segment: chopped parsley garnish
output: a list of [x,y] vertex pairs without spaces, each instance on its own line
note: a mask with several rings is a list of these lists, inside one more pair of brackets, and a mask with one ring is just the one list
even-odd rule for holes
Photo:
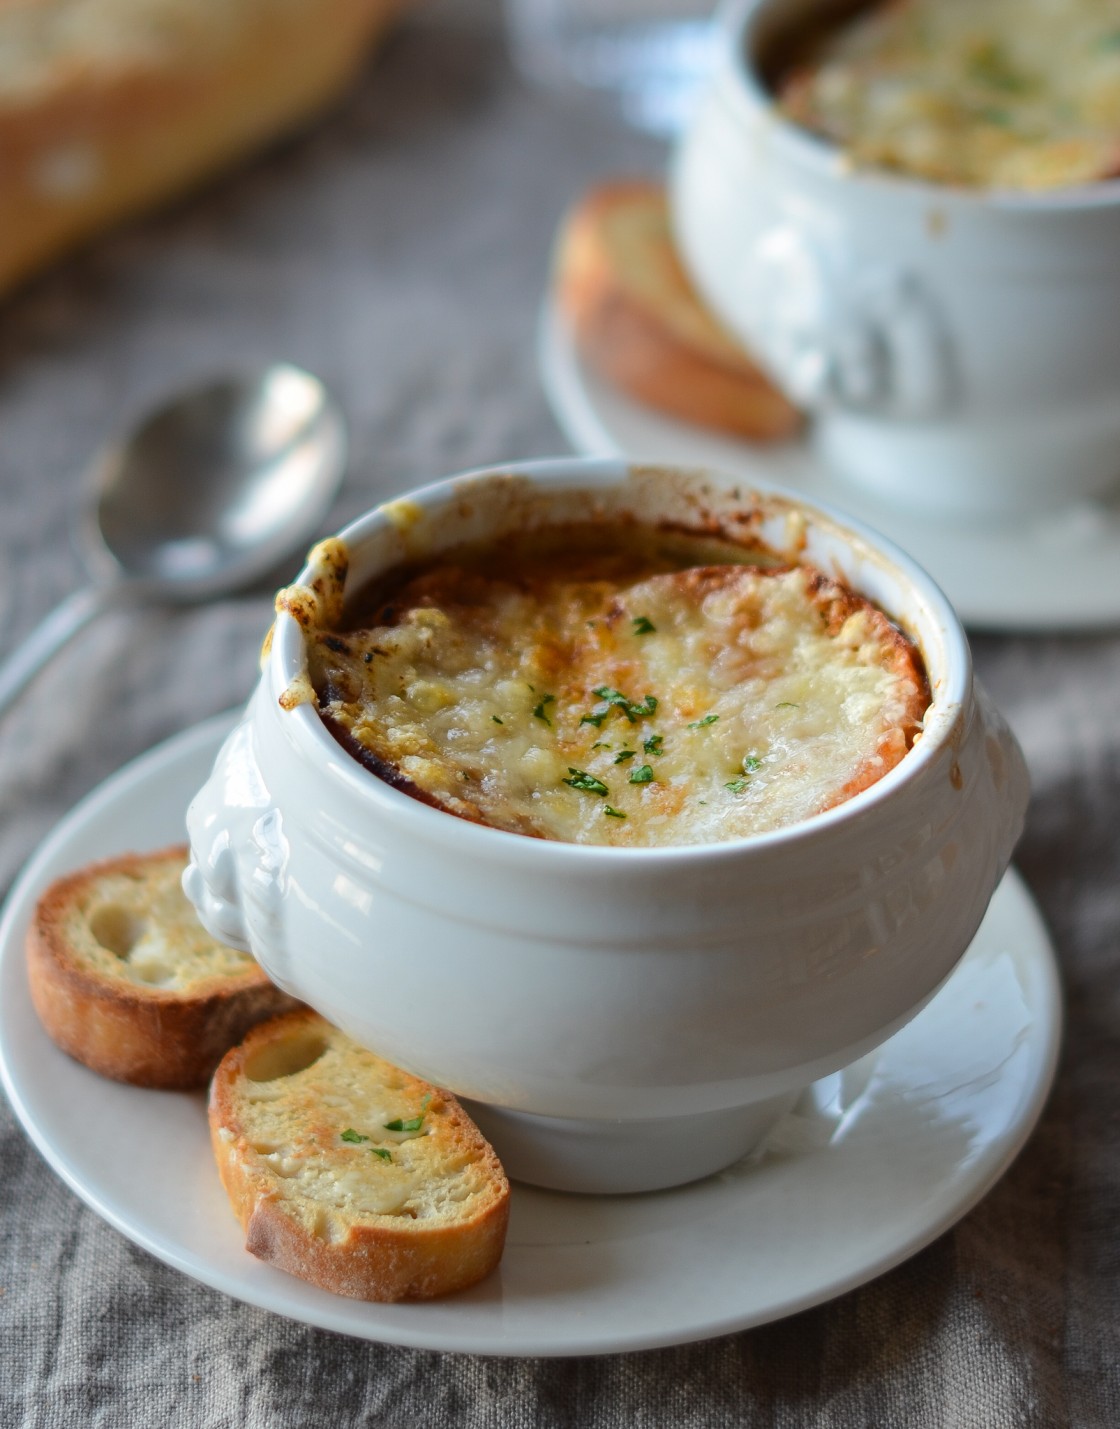
[[630,749],[624,749],[614,757],[613,763],[617,765],[635,757],[637,751]]
[[580,724],[590,724],[599,729],[609,712],[609,706],[604,706],[599,710],[592,713],[583,715],[580,720]]
[[608,743],[601,741],[597,741],[592,744],[591,749],[593,751],[600,748],[607,749],[611,747]]
[[752,754],[747,754],[742,761],[742,768],[745,773],[751,773],[755,772],[762,767],[762,760],[759,756]]
[[656,628],[647,616],[643,616],[632,617],[633,635],[640,636],[655,632]]
[[420,1130],[424,1121],[424,1113],[418,1115],[408,1119],[397,1118],[384,1125],[387,1130],[399,1132],[412,1132]]
[[793,708],[800,708],[799,704],[793,702],[785,701],[778,703],[775,707],[776,709]]
[[609,817],[623,819],[627,817],[625,812],[616,809],[609,804],[604,807],[604,816]]
[[688,728],[695,729],[709,726],[718,721],[719,717],[717,714],[711,713],[697,720],[689,723]]
[[575,789],[593,793],[599,796],[606,796],[609,792],[608,787],[592,775],[584,771],[569,766],[569,777],[564,779],[563,783]]
[[639,718],[651,716],[658,708],[658,699],[653,695],[648,693],[642,701],[631,701],[624,693],[603,685],[592,692],[605,702],[605,708],[598,709],[590,716],[583,717],[586,721],[600,725],[611,707],[618,707],[632,724]]
[[383,1160],[391,1162],[392,1159],[391,1152],[387,1149],[379,1147],[370,1147],[371,1153]]
[[643,748],[646,753],[657,756],[664,755],[663,742],[663,736],[659,734],[655,734],[648,737],[643,743]]
[[551,726],[551,722],[546,712],[546,706],[555,702],[555,696],[551,694],[544,694],[539,702],[534,708],[532,712],[535,717],[543,721],[547,725]]
[[1004,49],[994,42],[988,42],[979,47],[972,55],[969,62],[970,75],[975,81],[988,87],[1008,94],[1025,94],[1036,87],[1036,82],[1029,76],[1018,70]]
[[740,777],[728,782],[723,786],[737,794],[743,792],[748,786],[749,782],[746,778]]
[[347,1128],[340,1133],[341,1140],[350,1143],[362,1143],[366,1142],[371,1138],[362,1134],[351,1128]]
[[492,715],[491,718],[493,722],[500,725],[504,725],[504,721],[496,715]]
[[629,778],[629,782],[633,784],[643,784],[651,782],[655,778],[651,765],[645,764],[631,771]]

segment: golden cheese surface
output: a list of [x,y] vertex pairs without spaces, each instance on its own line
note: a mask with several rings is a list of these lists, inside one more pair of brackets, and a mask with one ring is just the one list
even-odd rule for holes
[[789,117],[840,144],[857,163],[899,170],[943,183],[1032,191],[1091,182],[1120,173],[1120,11],[1115,0],[896,0],[875,6],[825,36],[805,64],[794,69],[779,87],[779,103]]
[[929,696],[920,660],[910,643],[874,606],[811,568],[726,563],[681,566],[682,552],[582,557],[577,534],[569,549],[491,552],[487,560],[445,560],[378,597],[352,628],[309,633],[310,672],[322,715],[352,752],[382,777],[449,811],[503,829],[555,840],[612,845],[682,845],[726,840],[783,827],[829,808],[877,780],[903,757],[918,732]]

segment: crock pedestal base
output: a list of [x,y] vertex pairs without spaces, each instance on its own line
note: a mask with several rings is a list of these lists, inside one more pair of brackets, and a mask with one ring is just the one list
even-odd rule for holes
[[799,1092],[793,1091],[740,1107],[711,1112],[636,1121],[572,1119],[535,1115],[464,1101],[464,1106],[493,1145],[511,1179],[554,1190],[595,1194],[621,1194],[658,1190],[690,1182],[722,1170],[752,1151],[780,1118],[795,1105]]

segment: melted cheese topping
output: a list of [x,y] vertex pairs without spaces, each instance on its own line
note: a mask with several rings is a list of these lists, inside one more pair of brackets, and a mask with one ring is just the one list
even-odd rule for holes
[[780,106],[793,120],[841,144],[857,163],[896,169],[940,182],[1010,189],[1042,189],[1095,181],[1120,173],[1120,13],[1115,0],[898,0],[878,7],[827,36],[809,64],[789,75],[780,88]]
[[324,717],[356,755],[382,776],[447,810],[503,829],[570,842],[624,845],[676,845],[726,840],[777,828],[827,809],[875,781],[903,757],[919,727],[929,694],[915,651],[877,609],[812,569],[720,564],[656,572],[553,574],[553,563],[518,562],[506,552],[499,567],[446,563],[416,576],[380,604],[373,622],[343,633],[315,632],[311,637],[310,671]]

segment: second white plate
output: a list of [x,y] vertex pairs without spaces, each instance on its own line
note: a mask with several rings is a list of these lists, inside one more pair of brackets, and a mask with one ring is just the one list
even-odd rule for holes
[[140,1090],[101,1079],[54,1048],[29,1003],[23,941],[38,894],[57,876],[98,857],[182,840],[185,806],[207,774],[230,720],[223,718],[189,730],[122,770],[68,815],[36,854],[13,891],[0,926],[0,1075],[20,1120],[50,1165],[97,1213],[136,1243],[191,1277],[241,1300],[319,1327],[378,1341],[439,1350],[502,1355],[582,1355],[657,1347],[734,1332],[819,1304],[880,1274],[929,1243],[969,1209],[1008,1167],[1040,1112],[1054,1072],[1061,1022],[1060,998],[1050,941],[1026,891],[1013,873],[1005,879],[966,958],[928,1007],[874,1055],[815,1086],[773,1135],[765,1155],[691,1186],[637,1197],[568,1196],[515,1185],[508,1245],[498,1273],[466,1293],[428,1304],[372,1305],[335,1297],[275,1270],[246,1253],[210,1155],[204,1096]]
[[1034,520],[951,523],[893,510],[834,478],[814,455],[808,441],[755,446],[668,418],[634,403],[597,377],[581,360],[560,315],[548,303],[540,319],[539,362],[545,392],[560,427],[578,453],[706,467],[735,479],[773,484],[846,511],[891,538],[924,566],[943,588],[966,625],[974,629],[1045,632],[1110,628],[1120,624],[1120,503],[1083,504]]

